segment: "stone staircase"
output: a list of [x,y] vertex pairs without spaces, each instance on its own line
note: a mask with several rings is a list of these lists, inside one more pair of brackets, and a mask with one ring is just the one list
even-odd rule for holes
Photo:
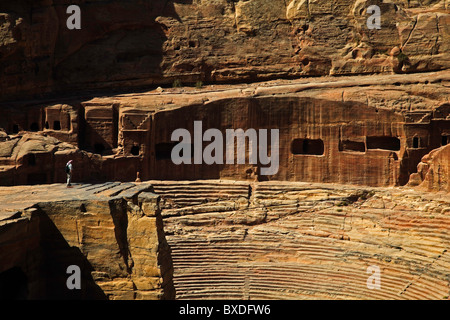
[[152,116],[152,113],[149,112],[142,120],[137,127],[137,129],[147,129],[149,128],[145,128],[144,125]]
[[[423,211],[431,201],[418,193],[413,195],[413,201],[405,197],[407,193],[393,193],[385,189],[366,190],[358,187],[334,186],[299,183],[240,183],[239,187],[243,194],[231,193],[230,184],[208,182],[197,185],[192,181],[159,185],[153,183],[156,193],[161,194],[164,205],[162,212],[166,237],[171,250],[174,271],[173,280],[177,299],[442,299],[449,296],[448,268],[450,264],[448,229],[450,225],[450,216],[441,213],[450,206],[449,201],[434,201],[435,205],[424,215]],[[372,273],[367,273],[367,268],[374,265],[380,267],[381,289],[368,289],[367,282]],[[249,189],[247,205],[237,200],[244,196],[245,185]],[[218,199],[219,190],[228,190]],[[206,204],[200,199],[209,199]],[[212,201],[215,195],[217,202]]]
[[[150,112],[146,114],[123,114],[122,117],[127,124],[126,126],[124,123],[124,127],[131,126],[131,128],[124,129],[127,130],[149,130],[148,125],[146,128],[146,122],[152,117],[152,113]],[[142,119],[137,120],[137,122],[134,119],[142,117]],[[130,117],[134,118],[133,121]]]
[[217,181],[213,180],[211,181],[149,181],[152,185],[155,193],[161,196],[163,200],[161,204],[162,208],[173,208],[198,205],[210,202],[215,202],[232,199],[236,199],[241,197],[248,199],[250,190],[249,184],[244,182],[224,181]]

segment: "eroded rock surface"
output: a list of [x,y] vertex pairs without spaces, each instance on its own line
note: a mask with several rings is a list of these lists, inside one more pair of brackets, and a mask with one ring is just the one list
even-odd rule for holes
[[[2,202],[0,209],[0,272],[4,273],[14,268],[21,270],[26,276],[25,291],[18,298],[41,299],[118,299],[127,300],[168,299],[174,296],[171,273],[172,273],[169,251],[165,238],[158,206],[159,197],[151,192],[152,186],[147,183],[138,184],[117,182],[97,185],[76,185],[72,188],[67,188],[63,185],[52,185],[35,187],[1,188],[0,195]],[[67,270],[69,266],[78,266],[81,271],[81,290],[69,290],[66,283],[70,274]],[[7,287],[2,281],[1,286],[2,295],[14,292],[14,287]]]
[[445,146],[438,149],[436,149],[424,156],[418,166],[418,172],[412,174],[410,179],[409,184],[415,186],[419,185],[420,188],[430,191],[439,191],[450,192],[450,175],[449,170],[450,150],[450,146]]
[[[448,1],[389,1],[321,0],[316,1],[294,0],[259,0],[241,1],[217,0],[187,1],[183,0],[77,1],[82,13],[81,30],[69,30],[65,24],[69,16],[65,11],[72,1],[39,0],[35,1],[17,0],[0,6],[0,61],[2,100],[56,91],[65,92],[90,88],[132,87],[159,84],[172,84],[175,79],[185,83],[206,82],[250,82],[262,80],[308,76],[370,74],[377,73],[406,73],[442,70],[449,67],[449,14]],[[375,3],[381,10],[381,29],[368,30],[367,21],[371,14],[366,9]]]
[[[150,181],[139,184],[127,183],[111,183],[95,185],[77,185],[71,190],[60,184],[35,186],[0,187],[0,281],[6,273],[14,280],[15,286],[6,289],[19,298],[110,299],[396,299],[448,299],[449,291],[450,202],[446,193],[420,191],[410,188],[380,188],[308,183],[227,181],[208,180],[204,181]],[[78,265],[82,272],[82,290],[69,290],[66,285],[68,275],[66,270],[69,265]],[[380,289],[370,289],[367,284],[371,274],[367,269],[374,266],[380,269]],[[26,282],[18,281],[20,273],[25,276]]]

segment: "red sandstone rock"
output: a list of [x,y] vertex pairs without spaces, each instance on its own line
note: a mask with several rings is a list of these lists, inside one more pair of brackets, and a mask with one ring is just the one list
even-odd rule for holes
[[422,158],[417,168],[417,173],[412,174],[410,180],[411,185],[419,185],[420,187],[429,191],[441,191],[450,192],[450,187],[449,183],[450,179],[449,173],[450,149],[448,145],[434,150]]
[[[23,185],[0,189],[0,271],[4,277],[25,275],[30,297],[61,297],[122,299],[205,298],[265,299],[269,298],[448,299],[448,240],[450,132],[449,81],[449,13],[446,1],[381,1],[382,29],[367,29],[367,8],[371,1],[323,0],[175,1],[78,1],[82,11],[82,30],[68,30],[65,25],[67,1],[40,0],[32,2],[20,0],[2,4],[0,12],[0,185]],[[260,175],[262,164],[176,165],[170,160],[171,132],[184,127],[192,134],[194,121],[202,120],[204,129],[280,129],[279,171],[271,176]],[[87,98],[83,90],[194,83],[201,80],[209,86],[167,88],[126,94],[91,92]],[[83,268],[83,291],[67,295],[65,267],[73,263]],[[383,288],[373,292],[366,287],[368,264],[381,267]],[[65,182],[64,164],[74,159],[73,189],[53,182]],[[241,83],[236,85],[220,85],[216,83]],[[137,184],[118,181],[141,181]]]
[[[158,84],[171,84],[177,79],[184,83],[207,82],[246,82],[303,76],[367,74],[442,70],[449,67],[449,22],[448,6],[443,0],[424,3],[399,1],[380,4],[382,12],[382,29],[370,30],[366,27],[368,1],[341,0],[308,2],[304,1],[260,0],[242,1],[212,0],[193,2],[156,0],[148,1],[122,1],[98,2],[78,1],[82,15],[82,30],[68,30],[66,26],[68,1],[35,1],[31,3],[22,0],[3,5],[0,9],[0,63],[2,100],[58,91],[71,93],[90,88],[119,88]],[[401,58],[392,58],[389,54],[391,49],[397,46],[403,51]]]

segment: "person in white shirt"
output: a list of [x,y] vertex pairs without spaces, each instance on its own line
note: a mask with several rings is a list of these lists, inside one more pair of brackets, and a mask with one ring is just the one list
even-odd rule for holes
[[67,182],[67,187],[69,187],[71,186],[72,172],[73,168],[72,164],[73,160],[70,160],[66,165]]

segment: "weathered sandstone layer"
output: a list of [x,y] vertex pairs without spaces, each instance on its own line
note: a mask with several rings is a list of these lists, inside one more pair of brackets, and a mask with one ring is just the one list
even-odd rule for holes
[[[60,184],[35,186],[0,187],[0,292],[16,298],[55,299],[363,299],[449,299],[450,202],[447,193],[426,192],[408,188],[380,188],[308,183],[224,181],[203,181],[149,181],[141,184],[111,183],[96,185],[77,185],[71,190]],[[81,290],[69,290],[65,283],[70,275],[66,271],[69,265],[78,265],[82,273]],[[370,276],[369,267],[379,267],[380,288],[371,288],[367,284]]]
[[[442,70],[449,67],[449,34],[450,18],[448,1],[441,0],[425,1],[307,0],[201,0],[150,0],[76,1],[81,11],[81,30],[69,30],[65,24],[70,15],[65,12],[73,0],[3,1],[0,7],[0,74],[1,100],[58,92],[70,92],[96,88],[116,88],[171,84],[176,80],[186,83],[205,82],[246,82],[303,76],[348,75],[382,73],[409,73]],[[381,29],[368,29],[367,20],[371,15],[366,9],[374,4],[381,8]]]
[[[161,195],[162,214],[167,242],[171,248],[174,270],[174,284],[177,299],[200,299],[205,297],[225,299],[448,299],[449,287],[448,270],[450,263],[448,234],[450,202],[445,194],[431,194],[406,189],[402,190],[300,183],[276,183],[272,182],[254,183],[200,181],[196,182],[153,182],[155,192]],[[371,274],[366,272],[369,266],[378,266],[381,271],[381,288],[370,289],[366,282]]]
[[[0,293],[3,298],[32,299],[166,299],[175,297],[172,285],[172,272],[169,251],[163,232],[162,222],[158,207],[158,195],[148,192],[152,187],[148,182],[137,185],[130,183],[107,183],[99,185],[78,185],[69,190],[61,185],[52,185],[35,187],[3,188],[0,192],[2,203],[0,207]],[[81,290],[69,290],[66,283],[70,274],[67,270],[69,266],[78,266],[81,271]]]

